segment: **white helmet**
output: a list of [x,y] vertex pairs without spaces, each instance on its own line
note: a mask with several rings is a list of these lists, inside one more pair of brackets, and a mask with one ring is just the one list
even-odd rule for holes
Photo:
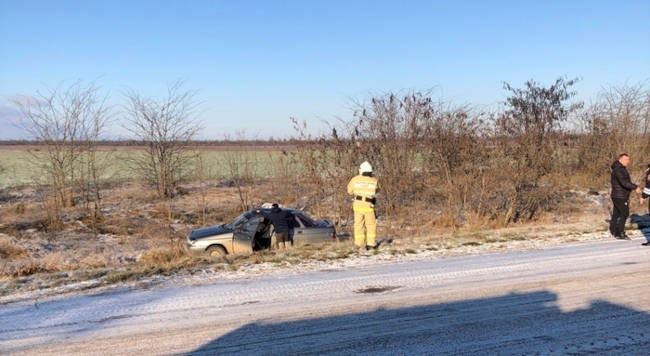
[[368,173],[372,173],[373,170],[371,165],[369,162],[365,161],[360,165],[359,170],[359,174]]

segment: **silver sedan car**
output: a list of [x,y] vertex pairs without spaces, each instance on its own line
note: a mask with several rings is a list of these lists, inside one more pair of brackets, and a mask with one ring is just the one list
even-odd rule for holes
[[[271,209],[254,209],[244,213],[228,224],[217,225],[194,230],[189,234],[185,244],[186,248],[191,252],[207,253],[213,256],[230,254],[247,253],[271,248],[274,244],[274,237],[272,224],[264,216]],[[328,220],[315,220],[311,218],[302,211],[294,209],[284,209],[289,211],[293,217],[293,227],[289,233],[293,245],[317,244],[338,240],[333,223]]]

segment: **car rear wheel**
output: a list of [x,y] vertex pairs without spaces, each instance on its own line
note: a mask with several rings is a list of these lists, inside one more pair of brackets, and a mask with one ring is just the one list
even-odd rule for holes
[[210,256],[214,257],[218,257],[227,255],[227,252],[223,246],[217,245],[212,245],[207,248],[206,251]]

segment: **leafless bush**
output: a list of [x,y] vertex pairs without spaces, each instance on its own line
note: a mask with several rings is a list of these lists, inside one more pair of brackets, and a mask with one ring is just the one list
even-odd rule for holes
[[[258,153],[256,151],[234,150],[224,151],[224,169],[232,180],[234,185],[237,189],[237,191],[240,201],[240,207],[243,212],[251,208],[251,186],[256,176],[255,168],[257,163],[257,157]],[[245,138],[245,133],[241,131],[238,135],[238,140],[243,141]],[[228,135],[225,139],[227,141],[233,140]]]
[[552,190],[541,185],[542,179],[553,170],[557,154],[555,143],[562,132],[561,124],[567,121],[570,115],[583,106],[581,103],[569,103],[576,93],[570,89],[578,81],[559,78],[550,87],[543,87],[531,80],[525,83],[524,89],[515,88],[506,83],[503,87],[511,94],[506,100],[506,110],[496,121],[497,145],[506,158],[502,168],[508,171],[511,177],[505,209],[504,223],[518,220],[522,218],[531,219],[548,198]]
[[199,182],[199,187],[201,199],[200,201],[201,215],[201,221],[203,226],[207,225],[206,224],[207,203],[206,198],[207,193],[206,190],[206,169],[204,160],[203,156],[201,152],[199,152],[196,157],[196,167],[195,165],[196,173],[196,177]]
[[479,112],[467,106],[454,106],[440,100],[435,100],[427,93],[387,94],[358,105],[351,120],[332,128],[330,134],[314,138],[306,133],[305,126],[294,120],[294,125],[303,143],[296,153],[303,165],[304,186],[310,187],[316,212],[336,217],[339,222],[351,217],[345,186],[361,161],[368,160],[374,165],[381,188],[378,206],[379,214],[408,225],[418,225],[425,221],[436,221],[454,229],[473,220],[483,224],[494,220],[498,226],[522,219],[532,219],[539,210],[551,207],[552,182],[544,182],[558,167],[556,143],[564,137],[563,124],[582,104],[569,102],[575,94],[570,89],[576,81],[560,78],[547,88],[528,81],[524,89],[516,89],[506,83],[505,88],[509,93],[504,112],[496,115]]
[[468,196],[473,190],[473,180],[482,175],[483,165],[479,163],[484,150],[480,143],[487,127],[481,114],[475,114],[467,107],[454,107],[444,102],[434,100],[426,93],[408,93],[402,96],[390,94],[374,98],[367,104],[359,104],[352,120],[332,129],[330,135],[314,138],[306,134],[303,126],[294,119],[294,125],[300,136],[306,144],[297,151],[302,162],[306,185],[312,187],[311,195],[318,197],[314,203],[321,209],[327,207],[330,211],[322,211],[336,217],[339,222],[350,217],[349,201],[345,191],[346,184],[362,161],[367,160],[372,163],[380,181],[381,190],[378,208],[381,215],[390,216],[412,213],[414,219],[429,215],[435,202],[446,198],[445,213],[452,221],[450,225],[455,228],[458,216],[466,208],[481,209],[480,203],[474,204]]
[[166,97],[160,100],[145,97],[136,92],[130,91],[125,94],[128,102],[126,106],[127,117],[124,126],[137,140],[141,141],[145,149],[141,154],[129,158],[133,170],[148,183],[155,187],[160,198],[168,198],[172,196],[177,185],[191,170],[189,168],[193,155],[190,149],[191,142],[197,135],[201,127],[197,119],[197,109],[199,104],[195,99],[195,93],[191,91],[183,91],[181,82],[176,82],[168,88]]
[[[579,159],[576,167],[599,179],[603,183],[607,182],[607,174],[610,163],[621,153],[626,152],[635,157],[650,157],[650,92],[642,83],[633,85],[613,86],[602,90],[595,102],[586,108],[580,118],[578,135],[580,139],[579,146]],[[640,160],[639,165],[645,163]]]

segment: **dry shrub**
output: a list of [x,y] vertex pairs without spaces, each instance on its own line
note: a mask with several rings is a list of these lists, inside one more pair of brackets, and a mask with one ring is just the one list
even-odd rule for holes
[[18,233],[22,231],[30,229],[45,230],[48,228],[48,219],[42,208],[36,204],[29,204],[25,202],[20,202],[11,205],[1,210],[0,211],[1,222],[4,227],[2,230],[8,233]]
[[139,271],[131,269],[127,270],[121,270],[111,271],[107,273],[105,279],[107,283],[111,284],[129,281],[134,280],[140,277],[147,274],[142,271]]
[[20,264],[14,269],[12,275],[15,277],[22,277],[44,272],[48,272],[48,270],[44,268],[41,264],[32,260],[28,262]]
[[484,113],[477,113],[465,106],[456,107],[433,99],[425,93],[408,93],[403,96],[392,94],[373,98],[368,104],[360,104],[352,120],[332,129],[331,134],[315,138],[306,135],[304,129],[296,123],[296,128],[304,142],[297,154],[303,163],[304,169],[302,186],[310,188],[306,195],[314,197],[309,203],[310,207],[320,215],[332,216],[339,227],[351,219],[350,199],[345,189],[348,181],[354,175],[359,164],[365,160],[371,161],[380,182],[380,190],[377,208],[377,213],[390,222],[386,232],[390,233],[395,221],[400,221],[398,225],[421,226],[422,212],[431,215],[434,204],[441,207],[439,214],[444,216],[444,225],[455,229],[465,218],[461,216],[469,212],[485,210],[485,201],[477,191],[483,191],[488,188],[481,184],[476,190],[476,181],[486,181],[485,165],[487,152],[484,143],[490,133],[487,129]]
[[160,241],[166,239],[170,239],[170,237],[174,237],[173,235],[173,231],[171,231],[169,225],[165,223],[159,223],[161,222],[156,223],[151,221],[148,221],[145,226],[141,226],[141,234],[143,238]]
[[127,200],[138,203],[147,203],[158,200],[157,192],[150,187],[146,185],[141,184],[137,182],[128,182],[123,188],[119,190],[119,195],[112,197],[106,197],[106,202]]
[[54,252],[48,254],[43,257],[38,261],[42,266],[44,270],[49,271],[64,271],[77,269],[81,266],[73,259],[66,258],[66,254],[63,252]]
[[170,247],[161,247],[152,249],[144,253],[141,257],[138,262],[145,267],[161,271],[170,271],[192,266],[205,261],[204,259],[194,257],[190,255],[180,246],[172,246]]
[[81,259],[79,263],[81,267],[86,268],[100,268],[105,267],[108,265],[108,261],[106,257],[104,255],[98,254],[91,254]]
[[162,220],[167,220],[170,214],[170,207],[168,203],[166,202],[160,202],[155,205],[155,206],[150,212],[149,210],[149,215],[154,218]]
[[[299,188],[307,196],[310,209],[319,215],[332,217],[340,228],[352,219],[351,205],[345,187],[361,162],[368,160],[373,166],[380,183],[377,212],[388,223],[383,233],[401,232],[394,225],[418,227],[471,228],[499,227],[518,222],[533,220],[559,206],[556,192],[583,184],[591,171],[584,168],[581,149],[588,146],[582,138],[593,137],[592,133],[583,131],[576,133],[576,125],[568,124],[582,108],[582,103],[573,101],[575,94],[572,88],[576,81],[559,78],[547,88],[529,80],[522,89],[504,84],[508,96],[500,113],[483,113],[466,106],[456,106],[433,98],[427,93],[389,94],[372,98],[369,102],[358,105],[351,118],[332,128],[330,133],[315,137],[307,133],[306,127],[293,120],[301,142],[295,156],[302,166]],[[650,146],[650,113],[650,95],[637,96],[633,110],[622,111],[635,113],[634,125],[622,124],[618,126],[634,128],[638,133],[633,136],[637,146]],[[581,189],[602,187],[600,180],[594,179]],[[601,153],[602,161],[610,164],[611,153]],[[597,169],[608,174],[608,165]]]
[[23,248],[18,245],[8,236],[0,234],[0,258],[9,260],[10,259],[18,259],[27,257],[27,252]]
[[597,100],[588,107],[580,116],[576,126],[580,127],[575,140],[575,150],[574,165],[577,170],[591,174],[593,180],[600,185],[608,184],[609,167],[619,154],[625,152],[638,159],[631,167],[631,171],[642,171],[650,156],[650,90],[643,83],[629,85],[613,86],[603,89],[598,95]]
[[27,260],[23,260],[17,263],[12,264],[4,268],[3,274],[8,275],[14,277],[22,277],[40,273],[57,272],[61,270],[52,264],[46,264],[42,262],[32,259]]
[[26,210],[26,204],[23,202],[17,202],[19,203],[12,204],[12,205],[9,209],[10,212],[11,210],[14,214],[19,215],[25,214]]

